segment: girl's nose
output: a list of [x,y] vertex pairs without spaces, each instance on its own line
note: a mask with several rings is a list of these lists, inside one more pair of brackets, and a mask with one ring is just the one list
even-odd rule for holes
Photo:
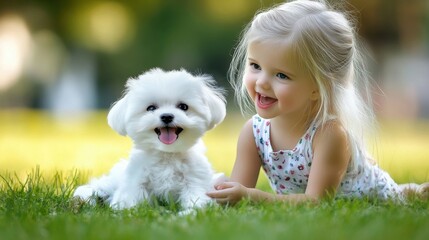
[[270,87],[270,83],[269,76],[266,75],[268,74],[265,74],[261,73],[258,77],[256,83],[257,86],[263,89],[269,89]]

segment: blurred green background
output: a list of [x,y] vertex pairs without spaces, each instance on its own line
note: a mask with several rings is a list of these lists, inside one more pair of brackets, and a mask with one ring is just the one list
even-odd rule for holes
[[[126,80],[154,67],[160,67],[166,70],[184,68],[194,73],[204,73],[212,75],[228,92],[228,117],[224,123],[205,137],[208,148],[208,154],[216,170],[230,173],[235,153],[235,142],[244,119],[237,111],[233,98],[233,92],[227,82],[226,76],[231,56],[242,29],[259,9],[268,7],[283,1],[265,0],[146,0],[114,1],[90,0],[0,0],[0,172],[13,171],[23,175],[39,164],[42,171],[80,169],[87,171],[89,175],[97,175],[107,171],[118,158],[127,156],[131,144],[128,139],[119,136],[109,129],[105,120],[108,107],[120,97]],[[339,3],[356,19],[358,31],[365,43],[372,52],[373,58],[369,59],[372,75],[379,87],[374,93],[374,102],[381,125],[379,139],[371,144],[380,164],[399,181],[429,181],[429,73],[429,0],[345,0],[330,2]]]

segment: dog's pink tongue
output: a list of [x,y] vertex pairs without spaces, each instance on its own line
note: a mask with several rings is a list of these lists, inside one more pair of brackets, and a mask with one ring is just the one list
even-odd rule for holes
[[168,145],[174,143],[176,140],[178,136],[177,137],[176,130],[178,129],[174,128],[160,128],[160,133],[158,137],[161,142]]

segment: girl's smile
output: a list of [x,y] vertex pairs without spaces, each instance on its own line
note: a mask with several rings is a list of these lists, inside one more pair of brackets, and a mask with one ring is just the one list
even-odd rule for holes
[[257,102],[257,107],[263,109],[267,109],[274,105],[278,101],[277,99],[262,95],[259,93],[257,93],[257,99],[256,104]]

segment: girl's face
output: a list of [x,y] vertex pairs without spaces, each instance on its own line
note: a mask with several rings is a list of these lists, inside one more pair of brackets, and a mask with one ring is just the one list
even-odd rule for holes
[[311,105],[315,103],[319,96],[317,86],[309,74],[300,67],[297,63],[297,59],[293,59],[288,44],[265,41],[266,42],[254,42],[249,43],[248,50],[248,59],[243,81],[249,94],[254,101],[257,113],[262,117],[268,119],[279,117],[302,117],[307,112]]

